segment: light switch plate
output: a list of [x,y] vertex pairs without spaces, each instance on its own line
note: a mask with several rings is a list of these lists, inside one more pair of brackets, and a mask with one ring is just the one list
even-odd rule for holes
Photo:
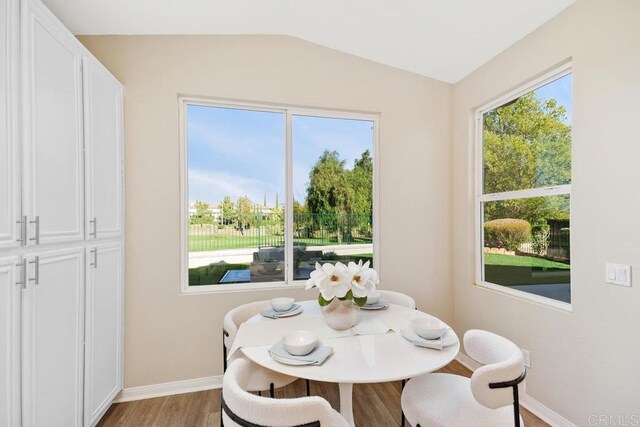
[[605,270],[605,282],[611,284],[631,287],[631,266],[627,265],[607,263]]

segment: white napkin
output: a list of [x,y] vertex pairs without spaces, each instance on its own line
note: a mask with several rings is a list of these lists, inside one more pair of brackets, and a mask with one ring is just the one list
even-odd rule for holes
[[290,354],[285,348],[281,341],[272,346],[269,350],[269,353],[281,358],[289,359],[304,362],[310,362],[314,365],[321,365],[333,352],[333,347],[327,346],[318,346],[313,351],[306,355],[299,356]]
[[443,338],[444,336],[436,340],[428,340],[423,338],[418,335],[410,328],[405,328],[401,330],[402,336],[406,339],[410,341],[417,346],[424,347],[432,349],[441,350],[443,349]]
[[268,308],[261,311],[261,315],[265,317],[273,319],[277,319],[283,317],[289,317],[294,312],[302,312],[302,306],[294,303],[291,308],[285,311],[277,311],[272,308]]

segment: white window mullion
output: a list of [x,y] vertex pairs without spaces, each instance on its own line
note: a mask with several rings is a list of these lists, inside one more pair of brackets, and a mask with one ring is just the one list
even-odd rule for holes
[[285,209],[285,228],[284,232],[285,240],[285,283],[292,283],[294,279],[294,273],[293,269],[294,265],[293,252],[293,175],[292,130],[292,112],[286,111],[286,128],[285,132],[286,138],[285,161],[285,191],[286,193],[284,211]]

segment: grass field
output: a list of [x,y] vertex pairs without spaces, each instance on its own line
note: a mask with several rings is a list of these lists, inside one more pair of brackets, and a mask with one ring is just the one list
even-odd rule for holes
[[486,265],[496,265],[505,266],[526,267],[554,269],[570,269],[570,265],[558,262],[535,257],[525,256],[519,256],[485,253],[484,256]]
[[570,283],[570,265],[562,263],[535,257],[506,255],[502,254],[485,254],[485,281],[496,284],[507,286],[520,285],[563,284]]

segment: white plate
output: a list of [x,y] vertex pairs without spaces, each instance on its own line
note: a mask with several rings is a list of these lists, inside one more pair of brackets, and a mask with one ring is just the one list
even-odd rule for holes
[[[457,336],[455,334],[451,329],[447,329],[443,336],[441,338],[443,347],[454,345],[458,342]],[[406,339],[412,341],[416,339],[420,339],[429,342],[431,341],[435,343],[440,340],[429,340],[421,337],[415,333],[411,327],[402,330],[401,335]]]
[[383,303],[378,303],[369,305],[365,305],[359,308],[366,310],[381,310],[385,309],[389,307],[389,305],[386,301]]
[[296,309],[288,312],[278,313],[274,316],[277,318],[290,317],[301,313],[302,311],[302,307],[300,306]]
[[270,352],[270,356],[277,362],[289,365],[298,366],[312,365],[315,363],[312,361],[304,361],[286,358],[278,356]]

